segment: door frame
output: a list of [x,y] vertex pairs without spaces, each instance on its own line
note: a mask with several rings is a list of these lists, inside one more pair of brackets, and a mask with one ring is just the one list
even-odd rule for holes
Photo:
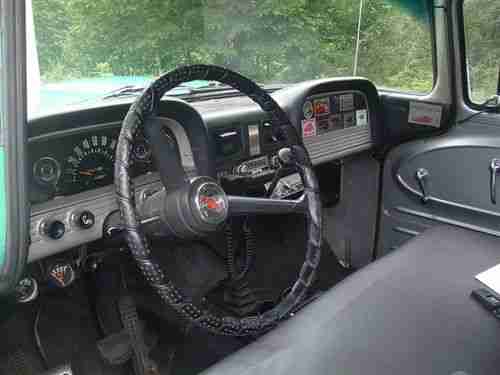
[[11,292],[17,283],[23,272],[28,252],[29,228],[29,217],[30,213],[27,190],[27,156],[26,147],[27,143],[26,62],[25,13],[25,0],[0,0],[0,22],[1,34],[0,57],[3,66],[0,70],[0,91],[2,126],[0,133],[0,148],[5,155],[4,165],[0,165],[3,170],[5,185],[0,187],[4,189],[5,197],[5,204],[2,208],[5,216],[5,227],[0,229],[5,231],[4,249],[4,261],[0,269],[0,294]]

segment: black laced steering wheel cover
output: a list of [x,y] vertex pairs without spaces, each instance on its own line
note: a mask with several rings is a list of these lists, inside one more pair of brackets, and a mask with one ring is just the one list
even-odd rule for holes
[[[216,334],[239,336],[255,334],[273,327],[282,319],[303,299],[308,288],[314,280],[321,256],[321,206],[318,184],[308,155],[286,114],[272,98],[254,82],[237,73],[222,67],[207,65],[194,65],[179,68],[163,75],[149,86],[130,108],[123,122],[116,150],[114,176],[117,199],[125,230],[126,241],[134,258],[143,274],[162,299],[167,304],[191,322]],[[135,134],[148,118],[156,114],[159,101],[164,94],[181,83],[194,80],[203,80],[216,81],[229,85],[247,95],[271,116],[271,122],[274,130],[291,148],[297,170],[302,178],[304,186],[304,199],[306,204],[307,238],[305,261],[302,266],[298,277],[290,291],[276,306],[260,315],[240,318],[229,316],[222,317],[192,303],[172,282],[153,257],[147,240],[141,228],[135,206],[134,191],[129,172],[132,150]]]

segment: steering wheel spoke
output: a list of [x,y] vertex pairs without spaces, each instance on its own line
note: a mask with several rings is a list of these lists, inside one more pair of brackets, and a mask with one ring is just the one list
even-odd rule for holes
[[168,191],[172,191],[184,186],[187,182],[188,178],[182,164],[181,160],[179,147],[176,138],[169,129],[165,127],[161,119],[157,117],[150,117],[145,122],[144,127],[144,131],[151,147],[153,157],[161,179],[162,183]]
[[237,196],[228,195],[229,215],[238,216],[250,214],[262,214],[273,215],[293,213],[297,213],[304,214],[307,210],[307,201],[304,195],[297,199],[293,200],[287,200],[267,198],[261,198]]

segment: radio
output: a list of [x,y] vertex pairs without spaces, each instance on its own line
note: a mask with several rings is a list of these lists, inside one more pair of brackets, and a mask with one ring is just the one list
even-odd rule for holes
[[[265,192],[268,197],[279,199],[291,197],[303,191],[303,185],[299,174],[292,172],[282,177],[275,184],[273,181],[280,166],[279,160],[276,154],[268,156],[263,156],[245,161],[233,168],[232,173],[227,173],[219,176],[224,189],[233,194],[254,191],[260,191]],[[270,189],[274,191],[267,191]]]
[[273,172],[273,168],[271,168],[268,156],[264,156],[257,158],[246,161],[234,168],[233,173],[240,176],[252,176],[267,172]]

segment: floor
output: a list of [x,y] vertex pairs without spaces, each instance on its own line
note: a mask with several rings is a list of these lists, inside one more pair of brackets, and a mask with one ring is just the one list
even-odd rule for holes
[[[100,357],[95,343],[105,334],[98,321],[91,298],[95,292],[88,282],[81,281],[66,289],[57,291],[30,304],[2,306],[3,322],[0,326],[0,337],[4,338],[0,347],[0,375],[33,375],[54,367],[70,363],[75,374],[115,375],[131,373],[129,366],[109,366]],[[180,327],[145,311],[141,316],[147,323],[148,329],[158,337],[158,343],[150,354],[158,365],[163,375],[178,374],[186,375],[195,374],[251,342],[253,338],[236,338],[215,336],[188,324]],[[291,217],[278,225],[268,222],[260,222],[256,227],[258,242],[254,262],[249,278],[253,288],[265,289],[275,300],[293,282],[304,257],[303,245],[304,241],[303,221]],[[321,265],[311,295],[328,289],[346,277],[350,272],[341,267],[329,245],[324,243]],[[104,305],[111,301],[111,296],[104,296]],[[271,224],[275,230],[269,230]]]

